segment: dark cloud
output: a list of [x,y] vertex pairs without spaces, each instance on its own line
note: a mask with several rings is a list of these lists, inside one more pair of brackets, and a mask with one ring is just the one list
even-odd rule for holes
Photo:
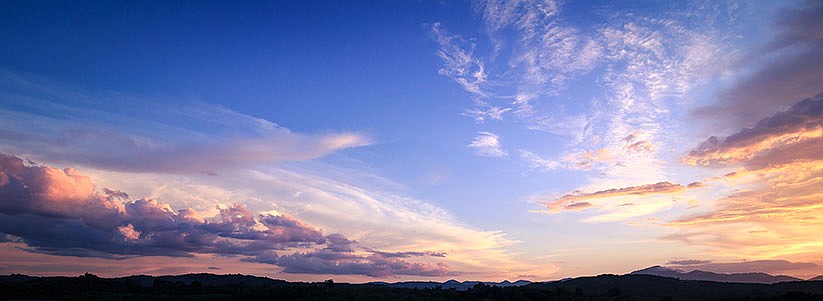
[[109,189],[110,188],[103,188],[103,193],[110,199],[115,199],[128,200],[130,196],[126,193],[121,191]]
[[[256,214],[242,205],[236,204],[226,208],[219,208],[218,216],[205,219],[192,209],[175,210],[168,204],[149,198],[120,202],[128,197],[126,193],[106,188],[99,194],[89,178],[72,168],[61,169],[44,166],[27,166],[17,157],[0,153],[0,242],[21,242],[26,244],[25,251],[56,255],[111,258],[123,258],[148,255],[181,257],[196,254],[242,255],[245,261],[264,262],[283,266],[288,273],[357,274],[374,276],[407,275],[443,276],[449,273],[444,264],[408,262],[402,258],[427,256],[442,257],[444,253],[426,252],[384,252],[367,249],[358,253],[358,243],[339,234],[324,235],[320,230],[289,215]],[[289,255],[278,255],[281,251]]]
[[776,35],[772,42],[746,58],[746,66],[760,57],[777,57],[756,70],[751,75],[719,94],[719,99],[716,104],[697,110],[695,115],[710,117],[719,122],[726,122],[735,127],[746,126],[769,113],[785,109],[798,99],[802,99],[823,92],[823,29],[823,1],[807,1],[802,7],[784,12],[776,22],[780,33]]
[[588,208],[593,206],[594,205],[589,202],[576,202],[568,204],[564,207],[564,208],[568,210],[580,210]]

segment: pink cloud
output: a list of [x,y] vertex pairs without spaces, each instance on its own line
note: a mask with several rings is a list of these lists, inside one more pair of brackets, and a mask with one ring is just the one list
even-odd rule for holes
[[321,230],[289,215],[256,214],[240,204],[220,209],[217,216],[205,219],[192,209],[174,210],[169,204],[149,198],[120,202],[127,194],[106,188],[102,194],[97,192],[91,180],[73,168],[59,169],[46,166],[27,166],[17,157],[0,153],[0,176],[3,180],[0,186],[0,232],[6,242],[25,242],[24,250],[37,253],[85,257],[124,258],[150,256],[192,257],[207,254],[226,256],[240,255],[244,261],[269,263],[283,267],[289,273],[352,274],[375,276],[408,275],[445,275],[450,273],[442,263],[415,263],[402,259],[410,257],[442,257],[441,253],[419,252],[392,253],[360,248],[357,243],[339,234],[324,235]]

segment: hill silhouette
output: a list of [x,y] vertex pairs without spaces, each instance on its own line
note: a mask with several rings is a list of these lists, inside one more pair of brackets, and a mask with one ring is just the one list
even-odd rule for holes
[[[238,275],[191,274],[171,276],[150,276],[142,275],[114,278],[101,278],[91,274],[87,274],[77,277],[38,277],[22,275],[0,276],[0,299],[105,300],[343,300],[588,300],[592,301],[605,300],[701,300],[823,300],[823,281],[794,281],[769,284],[741,283],[683,280],[659,276],[638,274],[583,277],[561,281],[534,283],[519,285],[507,281],[491,285],[480,282],[461,282],[454,280],[441,283],[433,282],[417,282],[349,284],[329,281],[311,283],[286,281],[254,276]],[[425,283],[427,287],[421,288],[416,286],[409,288],[402,285]],[[460,288],[471,283],[475,285],[464,289]]]
[[461,282],[453,279],[442,283],[438,282],[428,281],[424,282],[420,281],[414,281],[390,283],[384,282],[371,282],[368,284],[382,285],[395,288],[404,288],[419,289],[441,287],[442,289],[446,289],[467,290],[481,283],[484,285],[492,287],[499,287],[522,286],[527,285],[533,282],[525,280],[520,280],[513,282],[507,280],[500,282],[491,282],[469,281]]
[[697,280],[721,282],[750,283],[762,283],[767,284],[791,281],[801,281],[802,279],[790,276],[780,275],[776,276],[764,273],[717,273],[698,270],[687,272],[660,266],[654,266],[629,273],[632,275],[651,275],[674,278],[682,280]]

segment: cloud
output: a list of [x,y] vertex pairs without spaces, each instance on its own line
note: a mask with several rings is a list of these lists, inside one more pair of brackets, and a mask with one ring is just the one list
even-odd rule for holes
[[762,258],[789,258],[819,261],[819,251],[823,243],[817,232],[823,225],[823,205],[820,188],[823,184],[823,156],[823,94],[799,101],[786,110],[759,121],[753,127],[744,129],[725,138],[711,137],[682,158],[685,163],[700,166],[738,168],[732,172],[726,173],[712,184],[720,190],[721,197],[708,200],[714,203],[712,210],[687,215],[666,224],[677,231],[664,237],[666,239],[708,247],[717,255]]
[[666,264],[669,265],[680,265],[678,266],[693,265],[706,264],[711,263],[711,261],[705,260],[676,260],[674,261],[670,261]]
[[823,159],[823,153],[820,146],[823,141],[823,93],[816,96],[799,101],[786,110],[760,120],[753,127],[744,129],[723,139],[713,136],[709,138],[691,151],[683,159],[687,164],[704,166],[721,165],[732,165],[742,163],[746,166],[766,166],[772,164],[782,164],[800,160]]
[[449,270],[448,265],[444,263],[410,262],[396,256],[388,256],[384,253],[378,252],[367,254],[358,254],[350,249],[335,249],[334,244],[330,244],[330,246],[317,251],[307,252],[299,252],[292,254],[278,257],[272,262],[285,268],[283,272],[288,273],[313,274],[348,274],[365,275],[373,277],[383,277],[401,275],[426,276],[433,277],[458,275],[458,273]]
[[570,163],[570,166],[575,169],[588,170],[597,165],[601,165],[605,163],[609,163],[615,161],[615,156],[607,149],[598,149],[594,150],[582,151],[566,155],[564,160]]
[[460,36],[451,34],[439,23],[434,23],[431,27],[430,35],[438,42],[440,49],[437,53],[439,57],[443,60],[444,66],[438,72],[442,75],[449,77],[459,84],[468,92],[480,97],[485,97],[489,94],[484,90],[484,86],[487,76],[485,72],[484,63],[473,55],[475,44],[469,43]]
[[[577,192],[565,195],[547,204],[550,209],[555,210],[560,210],[566,208],[575,208],[579,202],[589,200],[603,198],[610,198],[626,196],[641,196],[653,194],[670,194],[679,193],[685,191],[685,187],[679,184],[675,184],[670,182],[659,182],[659,183],[604,190],[591,193],[585,193]],[[587,205],[582,207],[591,207],[591,203]]]
[[482,156],[495,157],[504,157],[508,155],[504,150],[502,150],[498,135],[488,132],[478,132],[479,135],[474,138],[471,144],[467,145],[467,147],[475,149],[477,154]]
[[755,260],[738,262],[722,263],[714,263],[709,261],[697,260],[684,260],[682,261],[672,261],[668,263],[673,268],[687,271],[698,270],[720,273],[755,273],[759,272],[763,273],[776,274],[799,270],[804,270],[815,269],[819,267],[817,264],[808,262],[792,262],[785,260]]
[[551,171],[556,169],[561,166],[561,162],[545,159],[531,152],[524,150],[520,150],[520,155],[521,159],[525,161],[531,169],[535,169],[543,171]]
[[[19,238],[29,252],[68,256],[114,258],[127,258],[137,256],[161,256],[192,257],[196,254],[241,255],[245,261],[271,263],[283,267],[288,273],[355,274],[375,276],[412,275],[453,275],[444,263],[415,263],[401,258],[428,256],[442,257],[440,252],[415,252],[395,253],[365,249],[366,256],[354,252],[360,248],[357,243],[339,234],[324,235],[319,229],[288,215],[256,214],[239,204],[220,209],[217,216],[204,218],[192,209],[174,210],[169,204],[148,198],[119,202],[124,193],[108,189],[105,194],[98,193],[90,179],[75,169],[59,169],[47,166],[26,166],[23,160],[14,156],[0,153],[0,178],[4,179],[0,189],[0,234]],[[329,262],[317,263],[322,258],[332,258],[343,262],[343,269]]]
[[706,184],[702,182],[691,182],[693,183],[689,183],[686,187],[689,189],[695,189],[708,187],[708,184]]
[[639,132],[635,132],[625,137],[623,140],[625,144],[624,148],[626,152],[631,153],[643,153],[648,154],[653,152],[654,146],[651,141],[647,140],[642,140],[639,136],[642,134]]
[[[367,135],[353,132],[297,133],[266,120],[246,115],[215,105],[175,100],[158,100],[63,89],[57,84],[19,77],[0,69],[0,96],[11,103],[22,103],[18,106],[0,105],[0,113],[4,117],[0,122],[0,142],[7,151],[26,154],[39,161],[78,164],[102,169],[134,172],[203,173],[215,175],[219,171],[278,162],[308,160],[346,149],[369,145],[372,141]],[[113,97],[122,107],[112,107],[104,104]],[[121,109],[128,106],[134,109],[125,112]],[[78,106],[67,106],[62,103],[74,103]]]
[[657,182],[659,183],[602,190],[590,193],[576,191],[543,203],[549,210],[545,213],[552,214],[569,211],[586,211],[587,217],[581,221],[585,222],[609,222],[620,221],[635,217],[647,215],[671,208],[676,204],[673,195],[677,195],[687,191],[685,186],[669,182]]
[[[565,204],[562,208],[564,210],[581,210],[595,206],[589,202],[582,201],[584,202],[570,202]],[[549,208],[553,210],[557,210],[557,207],[554,207],[550,205]]]
[[[700,117],[709,117],[718,122],[725,122],[729,125],[739,127],[748,126],[759,118],[774,111],[782,110],[791,105],[796,100],[812,96],[823,91],[823,35],[820,34],[823,22],[819,16],[823,13],[823,5],[818,1],[805,1],[798,7],[782,12],[775,23],[779,32],[769,44],[746,57],[747,61],[741,63],[747,65],[756,65],[757,67],[750,75],[737,82],[734,86],[720,93],[718,103],[699,109],[694,113]],[[756,58],[771,58],[765,64],[757,65]]]
[[502,107],[488,106],[484,106],[476,108],[466,110],[463,115],[471,117],[478,123],[482,123],[489,119],[494,120],[503,120],[503,114],[504,114],[512,110],[512,108]]

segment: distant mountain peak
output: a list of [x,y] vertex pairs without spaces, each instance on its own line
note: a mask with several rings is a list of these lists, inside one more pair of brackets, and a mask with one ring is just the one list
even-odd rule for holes
[[650,275],[673,278],[684,280],[693,280],[723,282],[754,283],[762,283],[767,284],[790,281],[801,281],[802,279],[789,276],[781,275],[776,276],[761,272],[751,273],[720,273],[698,270],[694,270],[687,272],[657,265],[651,267],[631,272],[630,275]]

